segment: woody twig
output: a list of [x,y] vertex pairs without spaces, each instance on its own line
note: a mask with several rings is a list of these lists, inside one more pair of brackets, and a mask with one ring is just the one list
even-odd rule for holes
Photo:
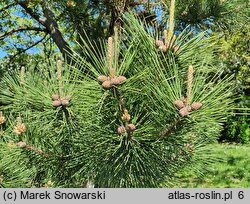
[[49,155],[40,149],[37,148],[31,145],[30,145],[23,141],[21,141],[17,143],[16,146],[24,149],[29,150],[37,154],[42,155],[48,157]]

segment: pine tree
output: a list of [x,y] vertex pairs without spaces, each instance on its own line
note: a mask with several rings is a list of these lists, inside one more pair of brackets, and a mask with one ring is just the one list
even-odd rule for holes
[[130,14],[124,17],[124,29],[121,37],[118,31],[106,41],[100,40],[101,48],[86,37],[83,39],[82,56],[75,54],[71,55],[76,63],[72,66],[58,60],[50,66],[43,64],[39,65],[40,69],[35,71],[32,67],[21,68],[20,73],[16,72],[10,73],[3,77],[0,86],[1,120],[1,142],[0,159],[1,185],[5,187],[83,187],[90,183],[97,187],[159,187],[165,183],[169,184],[179,170],[189,167],[196,168],[202,167],[212,161],[209,154],[208,144],[215,141],[221,129],[221,124],[225,119],[232,105],[230,77],[220,78],[221,71],[213,64],[216,48],[213,44],[213,38],[208,38],[202,33],[194,37],[185,30],[176,37],[173,25],[162,33],[155,33],[153,28],[145,25]]

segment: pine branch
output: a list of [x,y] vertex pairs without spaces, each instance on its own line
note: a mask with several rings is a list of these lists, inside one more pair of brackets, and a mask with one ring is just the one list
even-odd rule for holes
[[[127,109],[126,109],[123,97],[122,97],[117,88],[118,87],[113,87],[113,94],[114,98],[116,98],[118,102],[119,109],[122,114],[122,119],[125,123],[125,126],[127,127],[121,126],[117,129],[122,128],[123,130],[119,132],[121,133],[117,132],[120,134],[126,132],[129,140],[133,140],[132,135],[133,137],[133,132],[135,128],[136,127],[132,124],[129,124],[130,120],[131,119]],[[107,57],[108,71],[111,78],[113,79],[118,76],[116,76],[116,69],[113,67],[114,57],[119,58],[119,53],[114,54],[114,44],[118,43],[116,42],[118,41],[113,42],[113,38],[111,37],[108,38],[107,51]],[[118,40],[118,33],[116,33],[115,38],[115,40]],[[131,125],[133,126],[131,129]],[[116,52],[118,51],[117,49]]]
[[58,47],[64,58],[69,62],[72,60],[69,58],[69,54],[72,54],[72,51],[69,45],[65,40],[59,28],[58,24],[55,19],[57,19],[56,18],[53,12],[51,11],[46,3],[44,3],[43,10],[44,15],[46,19],[45,24],[46,28],[49,29],[52,38]]
[[18,27],[20,28],[13,29],[4,33],[4,34],[0,36],[0,40],[3,40],[4,38],[17,32],[30,31],[37,31],[46,32],[47,34],[48,30],[47,29],[38,27]]
[[43,38],[39,40],[30,46],[22,50],[10,57],[10,61],[16,57],[16,56],[21,54],[34,47],[40,43],[46,38],[47,34],[43,37]]
[[40,155],[42,155],[46,157],[50,156],[49,155],[43,151],[33,146],[26,143],[26,142],[21,141],[17,143],[16,146],[22,148],[27,149],[25,150],[29,150]]
[[43,1],[42,6],[41,4],[44,15],[44,17],[41,17],[30,8],[29,9],[28,5],[27,1],[21,1],[23,2],[19,2],[19,5],[33,18],[41,24],[47,29],[53,40],[56,44],[63,56],[69,63],[71,60],[69,56],[72,54],[72,51],[69,45],[65,40],[62,33],[59,29],[58,23],[56,22],[56,18],[53,12],[49,9],[48,5],[49,4],[45,2],[47,1]]
[[17,3],[33,18],[41,24],[46,27],[46,19],[41,17],[37,14],[30,8],[28,6],[28,2],[26,1],[22,1]]
[[160,131],[160,136],[167,136],[174,132],[181,123],[181,118],[179,117],[172,125],[165,130],[164,129],[161,133]]
[[126,108],[125,107],[124,100],[121,96],[118,89],[116,88],[115,87],[113,91],[114,97],[117,99],[118,103],[119,109],[122,113]]

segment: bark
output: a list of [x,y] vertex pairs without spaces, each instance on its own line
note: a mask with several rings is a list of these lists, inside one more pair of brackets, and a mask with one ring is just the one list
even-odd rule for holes
[[62,33],[60,30],[54,14],[50,9],[45,1],[42,5],[42,6],[44,17],[42,17],[36,13],[30,8],[29,9],[27,2],[25,1],[21,1],[23,2],[19,2],[19,5],[32,17],[42,25],[43,25],[51,36],[53,40],[59,49],[63,56],[66,61],[69,62],[71,61],[70,56],[72,53],[72,51],[69,45],[64,38]]
[[20,28],[16,28],[6,32],[0,36],[0,40],[1,40],[8,36],[14,34],[12,33],[27,31],[36,31],[43,32],[47,33],[47,30],[39,27],[18,27]]
[[112,3],[109,2],[108,6],[110,7],[111,11],[111,18],[109,26],[109,36],[112,36],[114,33],[114,28],[116,27],[119,34],[121,33],[122,25],[122,19],[121,21],[122,15],[123,15],[125,10],[127,9],[129,0],[121,0],[116,2],[116,1]]
[[46,6],[43,9],[44,15],[46,19],[45,23],[45,27],[48,29],[49,29],[51,36],[54,42],[55,42],[63,56],[69,63],[70,59],[69,55],[72,54],[72,51],[69,45],[65,40],[60,30],[59,29],[58,25],[55,19],[55,17],[52,11]]

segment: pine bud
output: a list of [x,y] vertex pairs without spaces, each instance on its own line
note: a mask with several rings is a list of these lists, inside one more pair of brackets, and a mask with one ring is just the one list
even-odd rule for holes
[[183,108],[179,110],[179,114],[183,117],[187,116],[189,113],[187,107],[183,107]]
[[160,40],[156,40],[156,42],[155,43],[157,47],[163,46],[164,44],[164,42]]
[[193,111],[192,110],[190,105],[187,105],[186,107],[188,111],[189,112]]
[[185,17],[189,14],[188,13],[186,10],[182,12],[181,15]]
[[49,186],[53,185],[53,183],[50,179],[47,183]]
[[104,89],[108,89],[112,87],[111,81],[110,80],[106,80],[108,81],[104,81],[102,84],[102,86]]
[[12,142],[8,142],[7,145],[7,146],[9,149],[13,149],[16,145],[16,144]]
[[0,125],[2,125],[6,120],[5,116],[3,114],[1,110],[0,113]]
[[185,107],[187,103],[187,97],[183,97],[180,99],[184,104]]
[[126,127],[127,130],[130,131],[134,131],[136,128],[137,127],[133,124],[128,124]]
[[97,78],[97,79],[100,83],[104,83],[102,82],[109,80],[109,77],[105,76],[106,75],[102,75]]
[[175,106],[179,109],[180,109],[184,107],[184,104],[182,100],[176,100],[174,103]]
[[63,97],[62,96],[61,101],[65,100],[70,101],[71,100],[71,96],[67,96],[69,95]]
[[113,77],[115,78],[111,78],[110,83],[113,85],[119,85],[120,83],[120,79],[119,81],[118,77]]
[[58,107],[62,105],[61,101],[60,100],[56,100],[52,102],[52,106],[54,107]]
[[21,135],[21,134],[26,132],[26,127],[24,123],[22,123],[21,117],[17,117],[17,122],[15,127],[14,128],[14,133],[18,134],[16,135]]
[[117,130],[118,134],[122,134],[126,132],[126,130],[124,126],[120,126],[120,128],[119,126]]
[[57,60],[57,73],[58,85],[58,89],[59,97],[63,96],[62,95],[62,60]]
[[128,79],[124,76],[118,76],[118,79],[120,83],[122,83],[126,81]]
[[25,67],[23,66],[21,66],[20,79],[20,84],[23,86],[25,83]]
[[43,187],[45,188],[49,188],[53,187],[53,183],[50,179],[46,184],[45,183]]
[[121,118],[122,118],[123,121],[128,122],[129,122],[131,118],[130,114],[129,114],[127,109],[125,109],[123,114]]
[[63,106],[68,106],[69,105],[69,101],[65,99],[63,100],[61,100],[62,107]]
[[75,7],[76,5],[76,3],[72,0],[68,0],[66,5],[69,7]]
[[159,48],[160,51],[165,52],[167,51],[167,46],[165,45],[161,46]]
[[26,142],[21,141],[17,143],[16,146],[23,148],[27,146]]
[[191,104],[191,109],[193,110],[197,110],[201,108],[202,107],[202,103],[198,102],[195,102]]
[[55,101],[55,100],[59,100],[59,95],[57,94],[53,94],[51,97],[51,99]]

